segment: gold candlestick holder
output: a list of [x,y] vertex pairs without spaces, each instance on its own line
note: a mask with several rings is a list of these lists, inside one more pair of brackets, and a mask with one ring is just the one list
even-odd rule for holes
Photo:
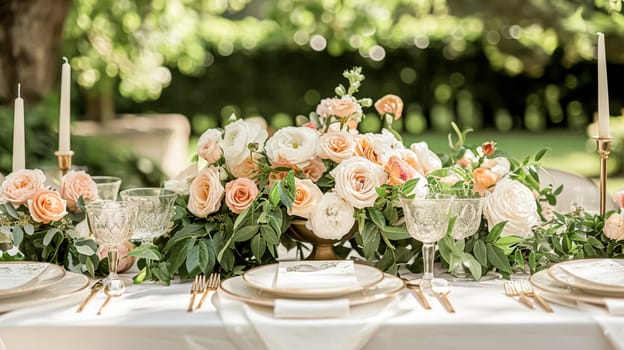
[[614,138],[612,137],[593,137],[596,141],[597,145],[597,151],[600,156],[600,215],[604,215],[606,210],[606,194],[607,172],[607,160],[611,150],[611,143]]
[[72,165],[72,157],[75,153],[71,150],[67,152],[56,151],[55,154],[58,160],[58,165],[60,172],[61,177],[65,175],[70,169]]

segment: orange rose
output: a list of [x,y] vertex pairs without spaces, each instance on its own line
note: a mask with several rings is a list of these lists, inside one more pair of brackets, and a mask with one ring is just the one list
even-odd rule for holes
[[409,165],[405,161],[400,158],[396,156],[391,156],[386,164],[384,169],[389,174],[388,181],[388,185],[400,185],[411,179],[418,177],[419,174]]
[[58,192],[52,190],[40,189],[35,194],[33,198],[28,200],[28,205],[30,213],[34,221],[45,224],[47,224],[53,221],[58,221],[66,215],[66,201],[62,199]]
[[400,97],[390,94],[383,97],[375,102],[374,106],[377,111],[382,117],[387,114],[393,115],[395,121],[401,117],[403,108],[403,102]]
[[491,141],[483,143],[481,147],[484,155],[488,156],[492,155],[495,151],[495,148],[496,144],[494,141]]
[[495,185],[499,179],[497,175],[489,169],[485,168],[478,168],[473,171],[474,187],[473,191],[477,193],[483,193],[489,190],[490,187]]
[[97,186],[89,174],[83,171],[69,171],[61,180],[61,197],[67,201],[67,206],[70,211],[74,211],[78,210],[77,202],[81,195],[85,201],[96,200],[98,193]]
[[[127,255],[134,247],[133,243],[126,242],[117,246],[118,255],[118,259],[117,272],[122,273],[128,270],[134,263],[135,257]],[[109,250],[108,246],[102,245],[99,248],[97,253],[100,260],[106,258]]]
[[325,164],[321,159],[317,157],[309,161],[308,165],[303,168],[302,172],[305,177],[314,181],[318,181],[326,170]]
[[225,202],[228,208],[235,214],[239,214],[252,204],[259,192],[257,185],[252,180],[245,178],[239,178],[226,184],[225,189]]
[[27,203],[31,199],[32,199],[37,190],[44,188],[46,178],[43,172],[37,169],[34,170],[22,169],[9,174],[4,180],[0,188],[0,202],[7,202],[16,207]]
[[321,191],[316,184],[309,179],[302,180],[295,177],[295,198],[292,207],[288,209],[288,214],[299,216],[305,218],[309,218],[312,212],[316,207],[316,206],[323,195]]

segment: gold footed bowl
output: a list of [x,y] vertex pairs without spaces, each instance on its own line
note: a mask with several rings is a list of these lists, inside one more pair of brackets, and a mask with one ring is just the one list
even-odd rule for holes
[[309,243],[311,244],[313,248],[310,254],[305,260],[338,260],[339,258],[335,253],[333,248],[334,244],[351,239],[355,234],[357,230],[357,225],[354,225],[352,229],[344,236],[338,240],[334,240],[321,238],[315,235],[314,232],[306,227],[306,220],[293,220],[288,230],[290,236],[296,240]]

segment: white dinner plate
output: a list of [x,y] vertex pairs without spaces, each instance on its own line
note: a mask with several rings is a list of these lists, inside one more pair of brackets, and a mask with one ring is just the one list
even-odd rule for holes
[[559,264],[555,264],[547,270],[551,278],[563,285],[583,291],[591,294],[618,298],[620,297],[624,297],[624,288],[600,285],[588,282],[571,274]]
[[354,263],[355,273],[358,285],[356,286],[320,289],[290,288],[280,288],[274,287],[274,283],[278,269],[279,264],[275,264],[260,266],[245,272],[242,277],[243,281],[252,287],[277,296],[300,299],[310,299],[331,298],[346,295],[372,286],[380,282],[384,277],[384,273],[377,268],[366,265]]
[[588,284],[592,284],[599,287],[603,287],[615,291],[620,291],[624,292],[624,259],[584,259],[580,260],[573,260],[556,264],[562,269],[569,274],[575,277],[576,279]]
[[37,290],[45,288],[62,279],[65,275],[65,271],[63,267],[53,264],[40,262],[22,261],[17,261],[13,262],[0,262],[0,299],[12,297],[33,292]]
[[[223,281],[218,291],[219,294],[251,304],[261,306],[273,307],[275,300],[283,298],[253,287],[249,285],[243,280],[242,276],[238,276]],[[384,278],[378,283],[373,286],[342,296],[349,300],[350,306],[356,306],[378,301],[394,296],[405,288],[405,282],[402,280],[390,274],[385,274]]]
[[541,295],[549,299],[549,300],[557,302],[557,299],[561,299],[565,302],[578,302],[576,301],[598,304],[604,304],[605,297],[598,296],[573,287],[568,286],[559,282],[551,277],[547,270],[542,270],[530,276],[529,280],[535,288],[539,291]]
[[6,312],[18,309],[56,301],[68,298],[73,298],[80,299],[88,290],[90,280],[87,276],[80,274],[71,272],[67,272],[63,278],[44,289],[13,297],[0,299],[0,312]]

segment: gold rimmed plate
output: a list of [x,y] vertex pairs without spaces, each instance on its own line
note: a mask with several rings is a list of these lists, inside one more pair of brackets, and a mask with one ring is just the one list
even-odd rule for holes
[[562,300],[565,302],[583,302],[597,304],[604,304],[605,300],[605,297],[598,296],[594,294],[590,294],[582,290],[565,285],[552,278],[548,271],[542,270],[530,276],[529,280],[534,287],[539,291],[542,296],[554,302],[558,302]]
[[320,289],[292,288],[280,288],[274,287],[274,283],[278,269],[279,264],[272,264],[254,268],[244,273],[242,279],[247,285],[256,289],[278,296],[297,299],[311,299],[332,298],[341,296],[356,292],[373,286],[384,279],[384,273],[380,270],[371,266],[360,264],[354,264],[354,270],[357,281],[357,286],[349,286]]
[[25,261],[17,261],[15,262],[0,262],[0,299],[8,298],[30,293],[47,287],[62,279],[66,273],[63,267],[49,263]]
[[[274,294],[255,288],[246,283],[240,275],[223,281],[218,291],[218,293],[227,297],[245,302],[253,305],[269,307],[273,307],[276,299],[283,299]],[[402,280],[390,274],[385,274],[382,280],[370,287],[341,296],[347,298],[350,306],[356,306],[371,303],[389,298],[397,294],[405,288],[405,282]]]
[[549,276],[560,284],[579,290],[596,295],[620,298],[624,297],[624,288],[615,284],[611,285],[604,283],[597,283],[592,280],[588,270],[594,268],[597,281],[608,281],[598,276],[612,274],[616,278],[622,273],[615,271],[605,271],[599,268],[605,266],[606,260],[614,260],[612,259],[585,259],[566,262],[553,265],[547,270]]

